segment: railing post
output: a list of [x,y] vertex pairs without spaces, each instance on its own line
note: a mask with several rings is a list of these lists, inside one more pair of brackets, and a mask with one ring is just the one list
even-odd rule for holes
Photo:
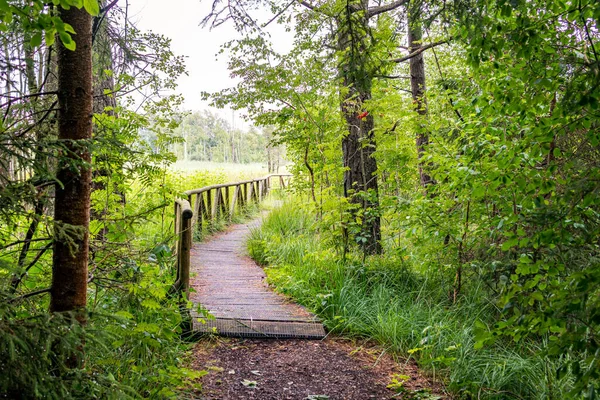
[[202,221],[203,205],[202,193],[196,193],[196,201],[194,205],[194,215],[196,226],[196,230],[201,236],[203,227]]
[[[189,194],[188,194],[187,198],[188,204],[189,202],[190,207],[194,212],[195,213],[191,216],[195,215],[196,202],[195,204],[193,201],[193,195]],[[194,221],[192,219],[191,224],[194,225]]]
[[206,192],[207,202],[207,213],[210,213],[209,218],[211,221],[211,225],[213,220],[213,216],[212,212],[213,210],[212,199],[212,195],[211,190],[207,190]]
[[215,222],[217,221],[218,217],[219,206],[220,198],[220,191],[217,187],[217,189],[215,189],[215,194],[214,201],[212,205],[211,215],[211,219]]
[[[174,221],[174,231],[175,237],[178,237],[180,231],[179,228],[180,213],[179,212],[179,205],[176,201],[175,203],[174,206],[174,212],[175,216]],[[176,251],[178,251],[178,249],[176,246]]]
[[235,185],[235,187],[233,195],[231,199],[229,214],[229,218],[230,222],[232,220],[234,215],[236,202],[238,201],[239,197],[240,189],[240,185]]
[[221,209],[220,207],[222,218],[230,217],[226,214],[228,213],[229,195],[229,187],[227,186],[219,190],[223,191],[221,193]]
[[247,195],[248,191],[248,187],[247,183],[243,183],[241,187],[240,198],[240,208],[242,208],[246,206]]
[[248,203],[251,203],[253,200],[254,182],[250,182],[249,184],[247,200],[248,200]]
[[208,193],[204,192],[202,193],[200,193],[200,198],[202,202],[202,206],[203,216],[205,221],[209,221],[210,219],[210,204],[204,202],[204,193],[206,193],[206,197],[208,198]]
[[191,256],[192,238],[192,231],[191,214],[189,218],[183,218],[181,241],[180,269],[181,287],[181,291],[186,294],[186,299],[189,295],[189,285]]
[[172,288],[176,292],[184,292],[187,296],[189,293],[189,284],[192,238],[192,223],[193,213],[189,201],[176,198],[174,207],[175,211],[175,236],[177,241],[175,246],[176,252],[176,280]]
[[266,183],[265,196],[267,196],[270,190],[271,180],[271,176],[269,175],[266,179]]

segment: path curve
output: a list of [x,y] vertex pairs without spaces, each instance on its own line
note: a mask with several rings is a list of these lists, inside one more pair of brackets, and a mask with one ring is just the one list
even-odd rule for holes
[[256,219],[248,223],[230,226],[226,231],[215,235],[204,242],[194,244],[191,250],[191,271],[190,286],[195,290],[190,293],[190,298],[196,307],[198,303],[216,319],[206,319],[194,312],[194,330],[201,332],[211,332],[215,330],[220,334],[227,336],[319,339],[325,336],[324,328],[315,315],[281,295],[274,292],[268,287],[264,270],[246,255],[245,241],[251,229],[258,229],[261,219]]

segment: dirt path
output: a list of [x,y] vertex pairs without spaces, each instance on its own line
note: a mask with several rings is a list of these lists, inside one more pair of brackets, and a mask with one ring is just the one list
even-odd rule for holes
[[[435,385],[421,376],[413,363],[399,364],[378,348],[361,346],[348,341],[327,339],[322,341],[251,339],[220,339],[200,342],[194,349],[193,368],[209,372],[202,379],[203,391],[199,398],[207,400],[230,399],[285,400],[327,400],[408,399],[435,399],[446,398],[438,394],[444,392],[440,385]],[[387,388],[394,378],[402,381],[406,379],[402,386],[406,389],[400,393]]]

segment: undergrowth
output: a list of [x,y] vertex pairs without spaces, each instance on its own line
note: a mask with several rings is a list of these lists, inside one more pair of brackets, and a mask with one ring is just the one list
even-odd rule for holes
[[[11,287],[11,274],[18,273],[18,252],[9,247],[0,252],[0,398],[89,399],[162,399],[186,396],[186,392],[200,390],[199,378],[204,372],[185,368],[185,358],[190,345],[183,340],[179,299],[169,296],[169,290],[175,279],[173,247],[173,199],[185,190],[228,181],[229,177],[223,173],[199,172],[184,177],[166,171],[148,178],[131,179],[120,189],[127,201],[101,190],[93,192],[92,206],[105,211],[105,220],[93,220],[90,227],[91,247],[87,309],[83,316],[48,312],[49,300],[46,288],[50,287],[52,254],[35,249],[41,255],[26,272],[16,288]],[[53,226],[51,217],[43,217],[38,230],[41,244],[46,240],[42,235]],[[73,368],[72,359],[78,359],[77,368]],[[84,326],[76,321],[85,319]]]
[[289,295],[319,315],[330,331],[344,336],[368,338],[378,342],[392,352],[416,359],[421,367],[436,380],[441,380],[454,395],[460,398],[495,399],[518,398],[537,399],[563,399],[572,386],[569,374],[558,379],[555,372],[564,360],[559,357],[550,358],[539,352],[540,344],[533,341],[518,344],[501,340],[482,349],[475,349],[475,326],[495,323],[495,318],[499,312],[485,294],[484,282],[474,285],[453,305],[439,283],[436,275],[426,275],[412,265],[419,261],[393,254],[366,258],[348,256],[344,261],[333,249],[326,236],[320,233],[312,215],[296,202],[288,202],[281,208],[272,211],[260,228],[252,231],[248,244],[249,253],[260,264],[265,265],[269,281],[281,292]]

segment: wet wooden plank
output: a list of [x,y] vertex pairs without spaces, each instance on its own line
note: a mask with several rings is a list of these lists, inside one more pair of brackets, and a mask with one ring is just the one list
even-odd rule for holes
[[251,228],[259,227],[259,219],[248,224],[231,226],[226,232],[216,235],[207,242],[194,244],[191,253],[191,269],[192,277],[190,283],[193,289],[190,294],[190,299],[209,313],[215,319],[206,320],[200,315],[193,313],[193,326],[198,332],[217,333],[227,336],[289,338],[323,338],[325,334],[324,328],[315,315],[281,295],[273,292],[266,283],[266,276],[263,270],[245,254],[245,240]]

